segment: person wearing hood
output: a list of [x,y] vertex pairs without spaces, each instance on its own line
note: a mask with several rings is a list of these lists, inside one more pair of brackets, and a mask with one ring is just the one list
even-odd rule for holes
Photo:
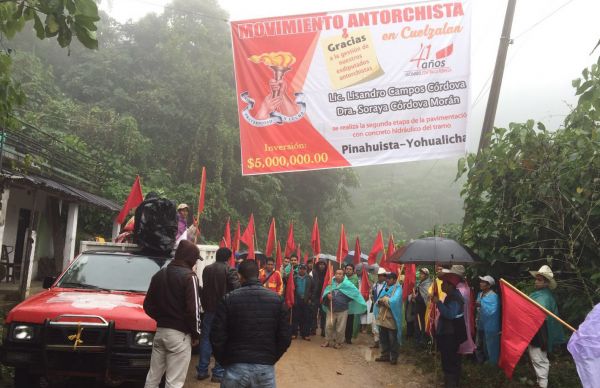
[[325,338],[325,315],[322,311],[321,294],[327,270],[327,265],[325,260],[319,260],[314,268],[312,273],[314,286],[313,289],[313,295],[312,299],[314,303],[312,321],[311,334],[316,335],[317,325],[321,330],[321,336]]
[[398,283],[398,275],[394,272],[387,274],[385,288],[380,294],[376,302],[375,311],[376,321],[379,328],[379,334],[381,349],[381,355],[374,361],[385,362],[389,362],[393,365],[397,364],[397,360],[399,355],[399,348],[402,337],[402,285]]
[[154,337],[150,367],[146,380],[145,388],[154,388],[159,387],[163,374],[166,374],[166,385],[172,387],[183,387],[191,357],[191,348],[198,344],[201,331],[201,322],[200,318],[201,304],[199,297],[200,291],[198,279],[193,269],[197,261],[201,259],[198,247],[185,239],[179,244],[172,262],[153,276],[143,304],[145,313],[157,322],[157,330]]
[[326,322],[326,341],[320,346],[325,347],[332,346],[336,349],[341,348],[345,338],[345,329],[347,318],[349,314],[361,314],[366,312],[366,304],[363,297],[358,290],[345,276],[344,270],[340,268],[335,272],[335,276],[331,283],[326,288],[323,293],[323,310],[327,313]]
[[[565,342],[564,332],[560,323],[548,315],[543,324],[534,337],[528,347],[528,353],[535,371],[537,378],[537,382],[540,388],[546,388],[548,385],[548,379],[550,364],[547,354],[552,351],[554,346]],[[535,279],[534,285],[536,290],[528,296],[551,312],[558,316],[558,309],[557,304],[552,292],[557,286],[552,270],[548,265],[544,265],[537,271],[530,271],[530,273]]]

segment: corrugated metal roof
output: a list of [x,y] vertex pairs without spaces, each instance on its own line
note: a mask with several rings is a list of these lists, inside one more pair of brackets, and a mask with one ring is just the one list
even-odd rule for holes
[[3,171],[2,176],[9,180],[26,185],[31,185],[36,187],[45,191],[56,192],[64,195],[77,202],[81,202],[112,211],[120,211],[122,207],[110,200],[102,197],[60,182],[47,178],[35,175],[31,175],[19,174]]

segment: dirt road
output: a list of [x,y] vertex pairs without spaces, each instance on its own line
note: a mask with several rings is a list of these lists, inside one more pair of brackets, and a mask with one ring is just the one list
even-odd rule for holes
[[[365,334],[361,334],[352,345],[347,345],[338,351],[332,348],[321,348],[321,336],[314,336],[310,342],[299,339],[293,340],[290,348],[276,366],[277,387],[282,388],[301,388],[336,387],[341,388],[364,387],[401,387],[408,388],[429,387],[433,386],[433,376],[426,375],[413,365],[402,352],[398,364],[394,366],[387,363],[375,362],[374,358],[379,355],[378,350],[369,348],[371,337]],[[197,381],[195,369],[198,356],[194,356],[191,363],[185,387],[204,387],[217,388],[218,384],[209,382],[211,380]]]

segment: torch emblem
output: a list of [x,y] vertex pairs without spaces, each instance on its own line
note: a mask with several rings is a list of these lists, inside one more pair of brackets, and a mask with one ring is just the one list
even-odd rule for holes
[[273,78],[269,82],[269,89],[260,103],[256,104],[255,100],[250,96],[248,92],[244,92],[239,96],[247,105],[242,113],[244,118],[252,125],[256,127],[263,127],[275,124],[281,124],[294,122],[299,120],[304,116],[306,107],[304,102],[302,93],[293,93],[295,98],[293,101],[288,93],[292,92],[284,76],[290,70],[292,65],[296,62],[296,58],[290,52],[277,52],[265,53],[258,55],[253,55],[247,59],[256,64],[263,64],[269,67],[273,72]]

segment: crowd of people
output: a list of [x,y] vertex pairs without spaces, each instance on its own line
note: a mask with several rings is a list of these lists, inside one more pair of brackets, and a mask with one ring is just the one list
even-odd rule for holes
[[[374,267],[371,274],[363,264],[358,275],[354,264],[336,265],[335,271],[328,260],[300,262],[295,255],[285,258],[280,268],[275,268],[275,261],[268,257],[261,270],[255,260],[243,260],[233,269],[228,263],[232,253],[228,248],[220,248],[216,254],[216,262],[205,267],[202,274],[202,288],[192,269],[199,257],[198,247],[185,239],[178,246],[173,261],[153,277],[144,305],[146,313],[157,321],[158,330],[155,337],[151,364],[146,383],[147,388],[157,387],[164,373],[167,387],[182,387],[185,380],[191,347],[199,343],[199,361],[196,371],[198,380],[210,379],[224,387],[275,387],[274,365],[281,357],[294,339],[309,341],[315,336],[324,336],[321,346],[337,349],[350,345],[361,330],[372,335],[372,347],[381,350],[375,361],[395,365],[399,361],[400,347],[404,337],[412,338],[417,346],[424,346],[432,339],[440,353],[445,387],[458,387],[460,382],[462,357],[467,355],[478,362],[496,365],[499,359],[501,328],[501,304],[499,296],[494,290],[495,280],[490,275],[479,277],[479,290],[475,293],[468,284],[463,265],[435,266],[435,278],[428,267],[418,268],[414,287],[403,294],[404,275]],[[529,345],[528,352],[540,387],[547,388],[549,367],[547,352],[564,340],[562,329],[554,319],[547,319]],[[552,312],[558,312],[551,290],[557,286],[549,266],[543,266],[532,274],[536,290],[530,297]],[[294,293],[293,307],[289,309],[283,298],[289,293]],[[215,360],[213,368],[209,370],[211,355]]]

